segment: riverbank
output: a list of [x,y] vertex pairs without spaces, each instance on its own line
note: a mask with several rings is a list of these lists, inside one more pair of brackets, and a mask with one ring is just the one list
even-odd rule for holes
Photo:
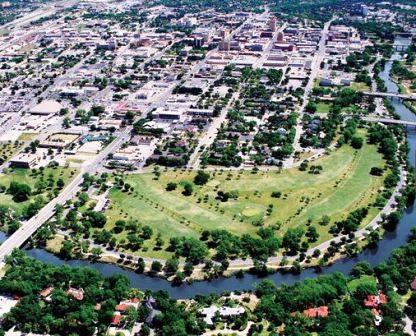
[[[296,274],[306,268],[313,268],[332,264],[338,260],[349,256],[352,252],[338,252],[323,262],[323,254],[331,247],[336,247],[340,250],[344,244],[344,250],[353,244],[357,246],[352,253],[357,253],[367,245],[365,241],[369,233],[382,227],[383,219],[396,210],[396,199],[401,196],[401,191],[405,187],[407,179],[407,173],[402,167],[400,175],[400,180],[387,203],[374,219],[368,224],[355,233],[355,239],[346,244],[347,236],[336,237],[304,252],[302,261],[298,256],[280,256],[270,257],[267,262],[263,264],[259,264],[250,259],[242,259],[230,260],[227,268],[215,270],[214,266],[221,267],[221,263],[214,261],[210,267],[205,264],[194,265],[193,270],[191,275],[185,276],[179,281],[173,271],[173,275],[162,271],[152,271],[152,264],[156,262],[160,263],[162,267],[166,264],[166,260],[135,256],[113,250],[104,250],[99,256],[92,253],[85,253],[79,249],[75,251],[75,257],[81,259],[112,264],[128,269],[155,277],[157,276],[177,284],[184,282],[191,283],[195,281],[203,281],[219,277],[230,277],[236,275],[242,276],[242,271],[246,272],[263,273],[281,271],[292,271]],[[65,239],[65,235],[62,231],[56,238],[47,244],[46,250],[58,256],[60,247]],[[102,246],[89,240],[89,245],[90,251],[94,249],[102,249]],[[178,265],[182,272],[186,262],[180,262]],[[320,250],[320,254],[316,255],[316,250]]]

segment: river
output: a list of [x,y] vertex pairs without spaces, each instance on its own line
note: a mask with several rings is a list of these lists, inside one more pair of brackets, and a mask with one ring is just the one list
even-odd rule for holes
[[[298,276],[290,273],[283,274],[279,272],[262,278],[248,273],[241,279],[235,277],[215,279],[211,281],[203,281],[190,284],[184,284],[178,287],[173,287],[167,280],[136,273],[116,265],[101,263],[96,263],[86,260],[74,260],[64,261],[42,249],[31,249],[26,251],[29,256],[49,264],[58,265],[67,264],[73,266],[92,267],[106,277],[116,274],[122,274],[130,279],[131,286],[143,290],[149,289],[153,291],[164,290],[168,292],[172,298],[179,299],[191,298],[199,294],[204,295],[212,293],[221,293],[225,291],[246,290],[252,289],[255,284],[266,278],[271,280],[278,286],[285,284],[289,285],[301,280],[315,277],[321,274],[328,274],[339,271],[347,275],[358,261],[366,261],[374,266],[388,258],[394,249],[405,244],[411,229],[416,222],[415,204],[411,207],[406,209],[395,232],[387,233],[379,243],[377,248],[365,250],[354,258],[344,258],[327,267],[323,267],[320,272],[312,268],[305,269]],[[416,130],[408,130],[409,154],[409,161],[414,168],[416,164]],[[391,102],[402,119],[416,121],[416,116],[399,101],[395,100]],[[399,92],[396,84],[390,80],[389,74],[393,61],[389,61],[380,76],[384,80],[389,92]],[[401,39],[396,41],[400,45],[404,42],[411,43],[408,39]],[[400,59],[401,55],[396,52],[391,59]],[[4,240],[5,235],[0,232],[0,241]]]

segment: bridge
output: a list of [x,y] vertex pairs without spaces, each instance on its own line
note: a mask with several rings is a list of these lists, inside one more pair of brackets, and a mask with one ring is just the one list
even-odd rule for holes
[[404,120],[387,118],[367,117],[362,117],[361,119],[368,122],[377,122],[391,124],[398,124],[406,126],[415,126],[416,128],[416,121],[408,121]]
[[416,95],[407,94],[403,94],[391,92],[364,92],[362,93],[366,96],[369,96],[383,98],[393,98],[404,100],[409,100],[416,101]]

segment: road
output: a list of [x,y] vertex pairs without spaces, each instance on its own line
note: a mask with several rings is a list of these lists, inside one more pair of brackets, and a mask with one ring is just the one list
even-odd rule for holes
[[[325,55],[326,49],[326,42],[330,25],[337,18],[334,18],[329,21],[325,23],[321,34],[321,38],[318,45],[318,49],[313,58],[311,66],[311,73],[307,84],[304,90],[303,102],[299,109],[299,113],[297,125],[295,126],[296,132],[293,144],[294,152],[302,151],[302,147],[300,145],[300,139],[303,132],[303,126],[302,121],[304,112],[307,105],[309,101],[309,96],[314,86],[315,80],[316,79],[320,69],[320,65]],[[292,167],[294,162],[294,155],[284,161],[284,167],[288,168]]]
[[[215,118],[213,122],[210,124],[208,129],[200,139],[194,151],[191,155],[187,167],[189,169],[198,169],[200,164],[200,157],[202,154],[201,147],[206,148],[210,147],[215,140],[217,134],[220,127],[225,121],[228,113],[233,106],[233,102],[238,98],[240,92],[235,92],[230,99],[228,103],[222,110],[219,116]],[[266,48],[253,67],[256,68],[260,67],[271,50],[274,42],[278,33],[284,30],[287,24],[285,24],[277,30],[271,39]],[[244,25],[251,22],[256,17],[252,17],[247,20],[243,23],[231,33],[229,37],[230,39],[240,32]],[[259,17],[264,17],[268,15],[268,10]],[[217,48],[212,51],[217,53],[218,49]],[[220,78],[221,74],[216,79]],[[208,60],[208,57],[204,58]]]
[[217,135],[218,131],[220,127],[225,121],[228,113],[232,107],[235,100],[239,97],[239,92],[237,91],[233,93],[233,94],[228,103],[222,110],[219,116],[215,118],[203,136],[199,141],[194,151],[190,157],[189,162],[187,166],[188,169],[198,169],[200,162],[200,157],[203,151],[200,150],[203,148],[209,148],[214,141]]
[[63,190],[59,195],[42,208],[38,214],[22,224],[22,226],[5,241],[0,247],[0,262],[5,259],[3,258],[10,254],[14,248],[22,246],[41,226],[53,216],[55,207],[58,204],[63,204],[68,200],[72,199],[80,189],[80,185],[83,180],[82,174],[86,173],[93,174],[97,173],[101,163],[105,158],[125,141],[130,137],[130,128],[127,128],[116,135],[116,139],[99,153],[92,163],[82,168],[80,172]]

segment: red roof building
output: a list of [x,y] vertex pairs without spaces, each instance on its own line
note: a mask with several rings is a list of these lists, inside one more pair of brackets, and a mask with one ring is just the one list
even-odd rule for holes
[[121,304],[116,305],[115,310],[118,311],[123,311],[123,312],[127,310],[130,307],[132,307],[132,305],[125,304],[121,303]]
[[380,314],[378,310],[374,308],[371,310],[371,313],[375,316],[380,316]]
[[310,308],[306,310],[304,310],[303,314],[307,317],[312,318],[323,317],[327,317],[329,313],[328,307],[326,306],[321,306],[317,308]]
[[83,300],[84,294],[84,290],[82,289],[69,288],[67,291],[67,294],[70,295],[76,299],[76,300],[81,301]]
[[368,294],[367,299],[364,300],[364,305],[369,308],[376,308],[381,304],[386,304],[388,300],[386,295],[384,294],[380,291],[378,295],[369,295]]
[[40,292],[40,296],[44,299],[48,298],[51,294],[54,288],[53,287],[49,287],[45,289]]
[[122,316],[119,314],[115,313],[115,316],[114,314],[111,322],[111,325],[118,326],[121,324]]

